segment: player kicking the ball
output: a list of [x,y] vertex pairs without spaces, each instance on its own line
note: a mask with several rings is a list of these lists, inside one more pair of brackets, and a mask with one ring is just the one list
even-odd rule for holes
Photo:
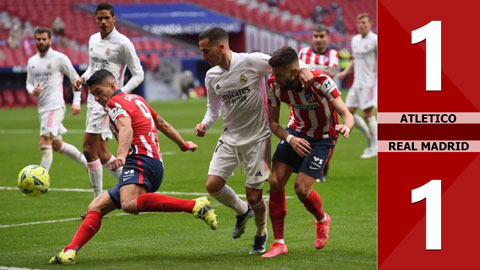
[[136,214],[140,212],[184,212],[191,213],[196,217],[204,220],[211,229],[215,230],[217,226],[216,216],[213,209],[209,207],[210,201],[205,197],[201,197],[194,200],[186,200],[154,193],[158,190],[163,178],[163,166],[157,134],[157,129],[178,145],[184,151],[196,151],[197,145],[190,141],[185,142],[175,128],[159,116],[146,102],[143,98],[137,95],[123,93],[118,87],[114,76],[108,70],[99,70],[93,74],[87,82],[89,90],[97,102],[104,106],[111,121],[112,130],[116,136],[118,143],[117,155],[113,163],[114,169],[124,166],[118,184],[94,199],[89,206],[87,215],[75,234],[71,242],[57,255],[50,259],[50,263],[67,264],[75,264],[77,251],[92,238],[99,230],[103,216],[117,208],[129,213]]

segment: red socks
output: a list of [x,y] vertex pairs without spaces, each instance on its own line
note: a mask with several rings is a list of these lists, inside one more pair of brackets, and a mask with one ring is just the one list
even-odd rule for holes
[[317,221],[319,221],[323,218],[324,214],[320,196],[319,195],[315,190],[312,190],[310,194],[307,198],[299,198],[300,200],[304,205],[307,210],[314,215]]
[[269,213],[272,224],[274,235],[274,239],[284,239],[284,222],[287,211],[285,193],[285,189],[278,191],[270,190],[269,207]]
[[78,251],[81,247],[93,237],[98,231],[100,227],[103,216],[102,216],[101,212],[97,211],[88,211],[87,215],[75,234],[73,238],[71,243],[64,248],[64,251],[71,249]]
[[196,202],[195,200],[187,200],[163,195],[156,193],[145,193],[137,196],[137,208],[139,212],[185,212],[192,213]]

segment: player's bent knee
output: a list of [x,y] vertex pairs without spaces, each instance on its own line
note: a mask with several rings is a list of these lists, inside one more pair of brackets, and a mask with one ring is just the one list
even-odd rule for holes
[[63,143],[62,141],[61,141],[56,140],[52,141],[52,148],[53,150],[58,152],[60,149]]
[[222,185],[214,181],[207,181],[206,186],[205,186],[207,191],[208,191],[210,195],[214,196],[216,195],[223,189],[224,185],[224,184]]
[[295,184],[294,188],[298,198],[304,198],[308,197],[308,196],[310,192],[309,188],[307,186],[299,184]]
[[122,201],[121,204],[122,210],[127,213],[134,214],[138,213],[137,204],[136,205],[136,200],[133,200],[129,201]]

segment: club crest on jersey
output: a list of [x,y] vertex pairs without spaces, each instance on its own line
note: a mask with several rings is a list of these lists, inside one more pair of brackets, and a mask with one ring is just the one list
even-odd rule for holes
[[248,79],[242,72],[240,75],[240,82],[243,83],[247,83]]
[[50,69],[52,68],[52,64],[50,63],[48,63],[47,68]]
[[305,96],[306,100],[310,103],[314,103],[315,101],[314,93],[311,91],[307,91],[309,92],[305,92]]
[[105,52],[106,55],[110,55],[111,50],[109,49],[111,48],[107,48]]

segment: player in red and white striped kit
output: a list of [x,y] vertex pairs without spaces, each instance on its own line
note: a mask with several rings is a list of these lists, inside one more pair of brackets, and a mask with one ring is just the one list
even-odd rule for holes
[[[298,76],[299,62],[296,51],[290,47],[284,47],[274,52],[268,63],[272,66],[273,76],[268,80],[269,112],[270,128],[275,135],[281,139],[273,157],[273,164],[270,187],[269,212],[275,239],[269,251],[261,257],[266,258],[273,257],[288,253],[284,240],[284,221],[286,214],[285,186],[290,176],[294,172],[298,173],[295,182],[295,191],[298,197],[308,211],[316,217],[316,238],[315,245],[317,249],[323,248],[328,242],[328,236],[331,220],[328,214],[324,212],[319,194],[313,188],[315,181],[321,174],[332,152],[338,137],[337,132],[348,138],[354,123],[353,117],[341,99],[340,92],[331,78],[323,72],[317,70],[313,71],[315,83],[308,89],[302,89]],[[290,105],[290,116],[287,130],[279,125],[280,103],[283,102]],[[339,124],[337,117],[337,111],[343,119],[344,124]]]
[[[329,75],[333,79],[338,70],[339,62],[339,56],[338,52],[334,49],[328,47],[330,39],[328,26],[327,27],[322,24],[319,24],[314,27],[313,32],[312,41],[313,47],[308,47],[302,48],[299,52],[299,58],[312,68],[314,68],[322,71]],[[328,172],[329,164],[327,163],[324,170],[324,174],[321,175],[320,178],[316,179],[317,182],[326,182],[326,177]]]
[[128,213],[136,214],[140,212],[184,212],[191,213],[196,217],[202,219],[214,231],[217,227],[216,215],[209,205],[210,201],[205,197],[201,197],[194,200],[181,199],[156,193],[163,179],[163,164],[157,134],[157,129],[178,145],[184,151],[195,151],[197,147],[192,141],[185,142],[176,129],[158,115],[146,102],[140,95],[126,94],[120,90],[113,75],[108,71],[103,69],[94,73],[87,82],[91,93],[100,104],[104,106],[111,121],[112,127],[118,141],[117,155],[112,164],[114,170],[124,166],[117,185],[95,198],[88,207],[88,214],[76,232],[70,244],[63,248],[59,254],[50,259],[51,264],[75,264],[77,251],[90,240],[99,231],[104,216],[118,207]]

